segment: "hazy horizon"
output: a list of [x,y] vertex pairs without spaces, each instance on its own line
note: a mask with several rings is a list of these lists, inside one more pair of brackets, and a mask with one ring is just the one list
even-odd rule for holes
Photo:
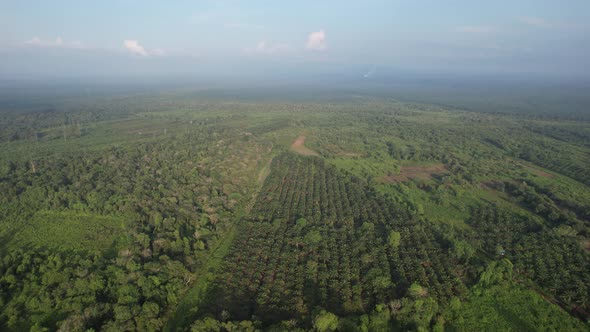
[[329,77],[374,80],[392,77],[392,73],[414,73],[418,75],[477,77],[557,78],[563,80],[588,80],[590,76],[585,68],[590,65],[590,27],[587,20],[590,4],[585,1],[498,1],[489,3],[422,1],[311,2],[231,1],[166,2],[129,0],[86,3],[71,1],[38,2],[26,1],[6,3],[0,15],[0,76],[5,80],[73,79],[134,80],[148,79],[191,80],[312,81]]

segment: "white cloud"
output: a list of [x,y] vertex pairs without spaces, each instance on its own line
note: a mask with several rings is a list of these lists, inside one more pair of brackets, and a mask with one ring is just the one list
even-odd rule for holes
[[285,44],[278,44],[268,43],[264,40],[260,42],[259,42],[255,49],[253,50],[257,53],[272,54],[281,53],[290,50],[291,48],[289,45]]
[[147,50],[136,40],[124,40],[123,45],[125,49],[126,49],[130,52],[135,55],[144,57],[151,56],[163,56],[166,54],[164,50],[160,49]]
[[579,22],[565,21],[557,21],[547,20],[542,18],[530,16],[522,16],[515,19],[522,24],[537,28],[553,29],[564,30],[576,30],[585,29],[587,26],[584,24]]
[[549,25],[548,22],[541,18],[536,17],[524,16],[518,19],[520,22],[529,25],[539,27],[545,27]]
[[265,26],[252,24],[246,23],[237,23],[233,22],[235,23],[225,23],[223,26],[224,28],[229,29],[245,30],[246,29],[263,29],[264,27]]
[[478,34],[484,34],[496,32],[497,30],[495,27],[491,26],[461,26],[456,28],[456,31],[463,33]]
[[378,67],[374,66],[364,74],[363,77],[364,78],[366,79],[371,78],[373,77],[376,71],[377,68]]
[[39,47],[45,47],[68,48],[73,48],[80,49],[85,48],[84,44],[79,41],[64,41],[59,35],[56,39],[52,40],[48,39],[47,41],[36,36],[31,39],[24,41],[24,44],[27,45]]
[[148,53],[143,46],[141,46],[137,40],[124,40],[123,44],[126,49],[132,53],[136,55],[143,56],[148,56]]
[[312,50],[322,50],[326,49],[326,36],[325,31],[321,30],[319,31],[310,33],[308,36],[307,42],[306,44],[306,48]]
[[86,48],[86,47],[82,42],[75,40],[76,41],[72,41],[69,43],[69,47],[74,48]]
[[150,51],[150,54],[156,56],[165,56],[166,54],[166,53],[163,49],[157,48],[158,49],[154,49]]
[[270,43],[264,40],[257,43],[256,48],[251,48],[244,50],[248,54],[276,54],[285,53],[292,50],[291,46],[287,44],[279,43]]

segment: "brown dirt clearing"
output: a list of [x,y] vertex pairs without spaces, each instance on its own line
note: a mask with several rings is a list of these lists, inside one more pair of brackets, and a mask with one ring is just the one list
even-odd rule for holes
[[554,175],[537,169],[533,169],[533,173],[536,175],[541,177],[552,178],[554,177]]
[[308,156],[320,156],[317,152],[312,150],[308,148],[304,145],[306,137],[303,135],[299,135],[301,136],[297,137],[291,146],[291,149],[296,152],[303,155]]
[[524,167],[525,168],[530,171],[535,175],[540,177],[551,178],[555,177],[555,175],[544,171],[536,167],[531,166],[527,165],[523,165]]
[[441,164],[433,164],[435,165],[419,166],[402,166],[399,174],[390,176],[386,176],[382,178],[385,182],[402,182],[407,181],[413,179],[431,179],[433,175],[443,174],[449,172],[445,165]]

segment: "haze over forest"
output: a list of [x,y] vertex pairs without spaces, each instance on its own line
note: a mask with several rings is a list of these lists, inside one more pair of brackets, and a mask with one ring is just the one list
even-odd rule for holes
[[204,79],[309,80],[333,76],[376,78],[383,72],[387,79],[398,73],[414,73],[436,75],[500,75],[588,79],[590,52],[588,13],[590,5],[582,0],[564,2],[544,0],[498,1],[479,3],[464,1],[398,1],[380,0],[358,1],[291,1],[278,3],[273,1],[177,1],[173,3],[134,0],[85,3],[74,1],[45,2],[26,0],[3,3],[0,15],[0,77],[12,79],[63,78],[129,78],[152,77]]

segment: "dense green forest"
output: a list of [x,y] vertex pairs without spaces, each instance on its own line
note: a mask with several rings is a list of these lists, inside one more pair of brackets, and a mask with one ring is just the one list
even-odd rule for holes
[[590,127],[586,114],[548,117],[546,113],[493,113],[351,93],[321,100],[262,100],[233,98],[184,90],[110,97],[56,98],[40,106],[1,106],[0,127],[0,331],[362,331],[409,330],[426,331],[586,331],[590,329]]

